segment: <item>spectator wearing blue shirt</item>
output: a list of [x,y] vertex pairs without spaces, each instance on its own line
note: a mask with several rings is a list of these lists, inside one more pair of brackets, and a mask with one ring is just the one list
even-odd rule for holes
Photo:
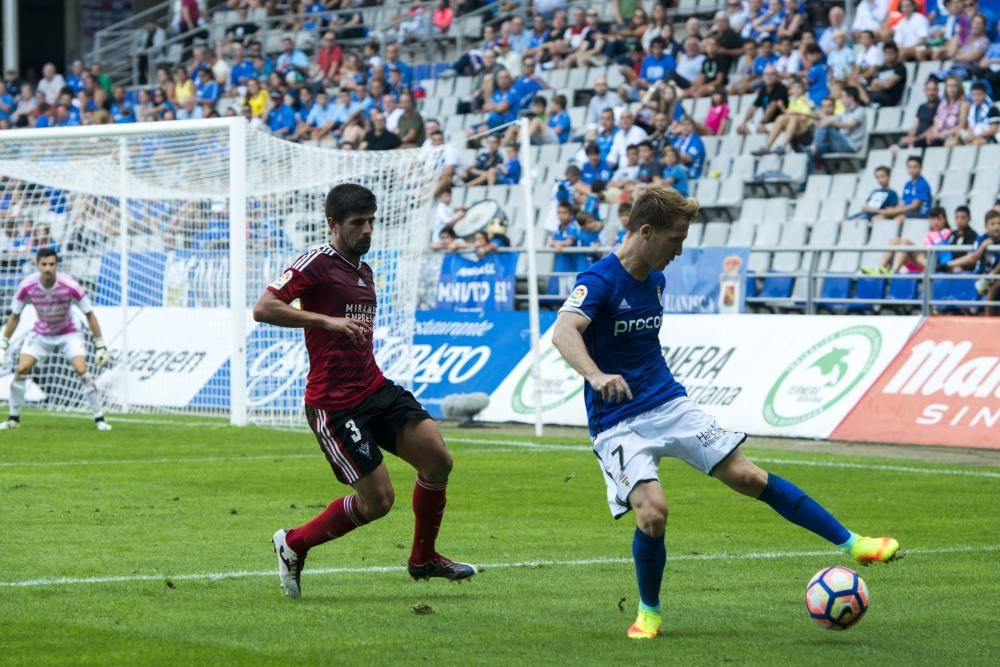
[[[958,271],[971,269],[981,275],[1000,275],[1000,252],[989,248],[1000,244],[1000,213],[995,209],[990,209],[985,216],[985,225],[986,233],[979,235],[975,242],[975,248],[972,252],[963,254],[952,259],[946,266],[947,270]],[[987,281],[981,280],[977,282],[977,291],[985,296],[987,301],[1000,301],[1000,280]],[[988,306],[985,315],[990,316],[999,315],[997,306]]]
[[281,106],[274,106],[268,114],[267,123],[272,135],[281,138],[292,139],[296,128],[296,124],[294,104],[294,98],[290,93],[284,95]]
[[755,77],[759,78],[763,76],[764,71],[768,65],[772,65],[779,59],[778,55],[774,53],[774,42],[769,38],[765,38],[758,44],[758,54],[754,60],[752,70]]
[[86,85],[85,76],[85,72],[83,64],[80,60],[75,60],[71,66],[71,71],[67,76],[65,80],[65,85],[73,90],[74,95],[85,89]]
[[546,113],[547,102],[543,96],[537,95],[532,102],[532,106],[530,126],[530,139],[532,145],[566,143],[570,134],[570,120],[568,115],[565,111],[566,98],[562,95],[553,96],[551,107]]
[[590,186],[595,180],[599,180],[605,183],[611,182],[613,172],[606,162],[601,158],[600,151],[596,143],[591,142],[586,145],[585,152],[587,159],[581,167],[581,179],[586,185]]
[[705,146],[701,139],[694,131],[693,120],[687,115],[678,125],[679,133],[672,145],[677,149],[681,164],[687,171],[688,179],[695,180],[700,179],[706,156]]
[[637,87],[644,89],[657,82],[671,79],[676,69],[676,60],[672,55],[665,53],[665,40],[661,37],[656,37],[650,43],[650,53],[643,59],[639,74],[639,78],[636,82]]
[[636,174],[635,181],[642,184],[651,184],[660,175],[661,167],[658,160],[655,159],[651,141],[647,139],[637,144],[638,148],[638,167]]
[[530,56],[525,56],[522,60],[522,75],[513,86],[515,92],[520,100],[520,109],[527,109],[537,93],[549,87],[536,73],[535,68],[535,59]]
[[[388,71],[388,78],[386,85],[388,93],[392,95],[394,99],[398,101],[401,96],[410,91],[408,86],[404,83],[401,70],[397,67],[391,66]],[[370,82],[373,84],[377,83],[377,79]]]
[[[313,14],[320,14],[327,11],[327,9],[323,2],[316,0],[304,8],[304,14],[308,15]],[[322,19],[322,17],[317,17],[315,19],[311,18],[306,20],[302,25],[302,29],[306,31],[313,31],[317,29],[320,23],[316,19]]]
[[303,75],[308,72],[309,64],[309,57],[302,51],[295,48],[293,39],[289,36],[282,38],[282,52],[278,57],[275,67],[275,70],[283,75],[296,71]]
[[409,89],[413,87],[413,75],[411,67],[399,58],[399,46],[395,43],[391,43],[386,46],[384,67],[387,77],[391,67],[397,68],[401,74],[402,85]]
[[519,100],[513,86],[512,78],[508,70],[501,70],[496,76],[496,87],[489,100],[484,105],[483,110],[487,112],[487,128],[493,129],[499,126],[516,120],[519,108]]
[[485,150],[476,157],[475,164],[466,168],[462,174],[462,178],[468,186],[487,184],[491,172],[495,173],[495,168],[503,163],[503,158],[499,151],[499,138],[495,133],[485,136]]
[[[598,216],[583,210],[578,214],[577,223],[580,229],[577,238],[577,245],[581,247],[598,247],[602,244],[601,237],[604,227],[603,223]],[[592,254],[576,254],[578,272],[587,270],[593,263],[601,258],[599,251]]]
[[8,92],[6,82],[0,80],[0,127],[6,128],[10,128],[10,120],[15,108],[15,104],[13,96]]
[[[337,129],[344,125],[353,117],[360,112],[364,114],[365,108],[361,103],[352,99],[352,93],[345,87],[341,87],[338,92],[338,97],[336,102],[333,107],[334,128]],[[319,102],[320,97],[317,93],[317,105]]]
[[[313,104],[306,117],[305,122],[310,129],[310,139],[314,141],[320,141],[329,135],[349,118],[348,112],[350,105],[349,94],[346,88],[340,88],[338,104],[329,103],[328,95],[325,90],[319,91]],[[347,97],[346,104],[340,101]]]
[[549,240],[549,247],[557,251],[553,264],[553,272],[570,274],[561,276],[557,275],[550,277],[547,293],[564,297],[568,296],[575,285],[578,268],[578,261],[575,254],[560,252],[566,248],[577,246],[581,230],[576,220],[576,209],[570,202],[559,202],[557,210],[558,227]]
[[680,165],[680,152],[672,146],[666,149],[664,156],[664,164],[660,178],[663,184],[673,188],[679,193],[686,197],[689,196],[689,187],[687,170]]
[[503,164],[496,166],[488,179],[490,185],[496,184],[503,185],[515,185],[519,183],[521,175],[521,165],[519,159],[518,145],[515,143],[508,143],[505,147],[506,159]]
[[136,122],[136,118],[131,104],[127,98],[124,86],[118,85],[113,89],[112,100],[109,109],[114,123],[127,123]]
[[904,186],[902,192],[902,204],[894,208],[882,211],[885,217],[895,217],[901,221],[905,218],[927,218],[930,212],[933,196],[930,185],[922,175],[922,160],[920,156],[913,155],[908,158],[906,166],[910,179]]
[[810,44],[805,51],[807,69],[808,93],[810,98],[816,107],[820,106],[823,99],[829,95],[829,68],[823,60],[822,50],[815,44]]
[[233,60],[234,64],[230,71],[230,85],[233,87],[245,86],[249,79],[258,79],[263,73],[258,71],[252,59],[246,57],[242,46],[238,44],[234,46]]
[[594,140],[600,152],[601,158],[604,161],[610,153],[614,144],[615,138],[620,131],[615,123],[614,112],[610,109],[605,109],[601,112],[599,122],[598,133]]
[[[203,68],[199,71],[198,80],[196,84],[196,97],[199,103],[203,104],[208,103],[214,104],[218,100],[221,93],[220,87],[213,77],[211,70],[207,68]],[[157,93],[161,92],[158,88]]]

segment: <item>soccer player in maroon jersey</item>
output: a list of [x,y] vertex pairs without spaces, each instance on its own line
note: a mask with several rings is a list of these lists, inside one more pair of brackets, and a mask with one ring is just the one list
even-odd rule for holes
[[[453,461],[435,424],[412,394],[384,377],[373,356],[373,329],[377,304],[372,269],[360,259],[370,249],[377,204],[373,192],[357,184],[341,184],[330,190],[325,201],[325,214],[331,233],[330,243],[301,255],[263,294],[253,310],[255,321],[304,329],[310,367],[305,396],[306,418],[338,480],[353,487],[355,494],[336,499],[321,514],[299,528],[278,530],[273,537],[281,585],[288,597],[300,597],[300,575],[309,550],[386,515],[394,503],[394,493],[380,449],[387,450],[411,464],[418,471],[412,499],[415,522],[414,539],[407,570],[413,579],[444,578],[457,581],[477,574],[474,566],[449,560],[434,549],[446,502],[446,485]],[[288,305],[299,298],[301,309]]]

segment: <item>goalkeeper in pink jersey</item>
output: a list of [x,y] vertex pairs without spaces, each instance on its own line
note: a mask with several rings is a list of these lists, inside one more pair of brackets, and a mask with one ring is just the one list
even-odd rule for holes
[[82,287],[68,274],[57,275],[58,257],[55,249],[43,248],[37,252],[36,261],[38,272],[26,278],[18,285],[11,307],[11,315],[0,339],[0,367],[5,361],[10,338],[18,326],[23,309],[29,302],[36,308],[37,320],[31,333],[21,349],[10,391],[10,411],[8,419],[0,424],[0,429],[12,429],[20,426],[20,410],[24,400],[27,378],[38,360],[50,354],[60,352],[68,357],[84,388],[84,394],[89,404],[98,430],[111,430],[111,425],[105,420],[94,380],[87,368],[84,337],[69,313],[74,304],[82,311],[95,338],[94,365],[99,368],[105,366],[110,359],[96,316]]

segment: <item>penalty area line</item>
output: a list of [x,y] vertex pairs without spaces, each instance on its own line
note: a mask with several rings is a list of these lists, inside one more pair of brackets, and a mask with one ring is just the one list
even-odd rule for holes
[[[168,575],[158,574],[76,578],[71,577],[45,578],[16,581],[0,581],[0,588],[49,587],[67,585],[94,585],[168,580],[175,581],[219,581],[227,579],[253,578],[275,576],[275,570],[257,571],[240,571]],[[669,562],[688,561],[738,561],[787,559],[839,555],[839,552],[828,550],[765,552],[669,555]],[[565,560],[552,560],[544,559],[514,562],[486,563],[478,566],[481,571],[513,569],[531,569],[551,567],[571,567],[631,564],[632,558],[615,557]],[[316,568],[303,570],[308,576],[330,575],[404,573],[405,567],[397,565],[380,566]],[[988,553],[1000,551],[1000,544],[906,549],[907,555],[931,555]]]

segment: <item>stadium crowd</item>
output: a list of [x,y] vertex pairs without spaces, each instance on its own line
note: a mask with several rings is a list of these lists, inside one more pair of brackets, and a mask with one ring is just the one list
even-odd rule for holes
[[[156,65],[155,81],[133,90],[113,85],[98,63],[73,62],[65,76],[48,63],[37,81],[22,80],[18,72],[6,72],[0,87],[0,127],[47,127],[244,115],[253,127],[283,139],[345,149],[374,150],[463,143],[480,151],[470,162],[460,150],[449,150],[442,166],[434,245],[458,248],[464,243],[441,237],[463,213],[445,202],[452,187],[515,184],[520,180],[520,147],[574,143],[580,146],[555,183],[547,226],[552,247],[615,243],[602,232],[602,204],[620,204],[623,217],[631,200],[649,184],[667,183],[686,195],[694,182],[709,175],[704,137],[732,134],[765,137],[755,155],[803,153],[812,165],[830,156],[866,154],[871,109],[903,106],[907,88],[919,88],[926,99],[905,122],[893,150],[995,144],[1000,115],[993,103],[1000,80],[1000,0],[859,0],[849,24],[842,6],[781,0],[730,0],[710,19],[691,14],[680,24],[670,3],[614,0],[611,13],[561,0],[537,1],[525,8],[511,2],[494,2],[480,41],[459,56],[441,76],[472,76],[471,94],[438,109],[440,117],[426,117],[420,110],[427,91],[400,50],[409,40],[448,34],[456,18],[479,4],[442,0],[434,6],[409,7],[380,29],[382,41],[363,41],[371,29],[349,0],[274,2],[229,0],[224,8],[242,19],[228,24],[224,38],[210,45],[185,37],[183,62]],[[936,197],[927,181],[911,180],[898,193],[885,186],[856,206],[860,215],[929,218]],[[607,65],[621,85],[602,75],[585,87],[554,91],[547,82],[547,71]],[[172,31],[189,35],[213,19],[193,0],[182,0]],[[923,81],[912,81],[907,64],[932,59],[948,63]],[[283,33],[280,51],[268,54],[259,24],[266,18]],[[446,136],[445,115],[477,114],[463,135]],[[915,252],[885,261],[884,270],[923,270]],[[929,228],[927,242],[952,243],[973,235],[950,233],[946,216],[942,233]],[[169,35],[152,23],[139,38],[143,47],[162,43]],[[557,257],[555,271],[577,271],[590,255]],[[750,94],[754,100],[736,115],[729,99]],[[523,115],[530,117],[530,135],[522,138],[513,122]],[[993,271],[998,261],[988,252],[977,270]],[[585,106],[582,123],[573,124],[571,110]]]

